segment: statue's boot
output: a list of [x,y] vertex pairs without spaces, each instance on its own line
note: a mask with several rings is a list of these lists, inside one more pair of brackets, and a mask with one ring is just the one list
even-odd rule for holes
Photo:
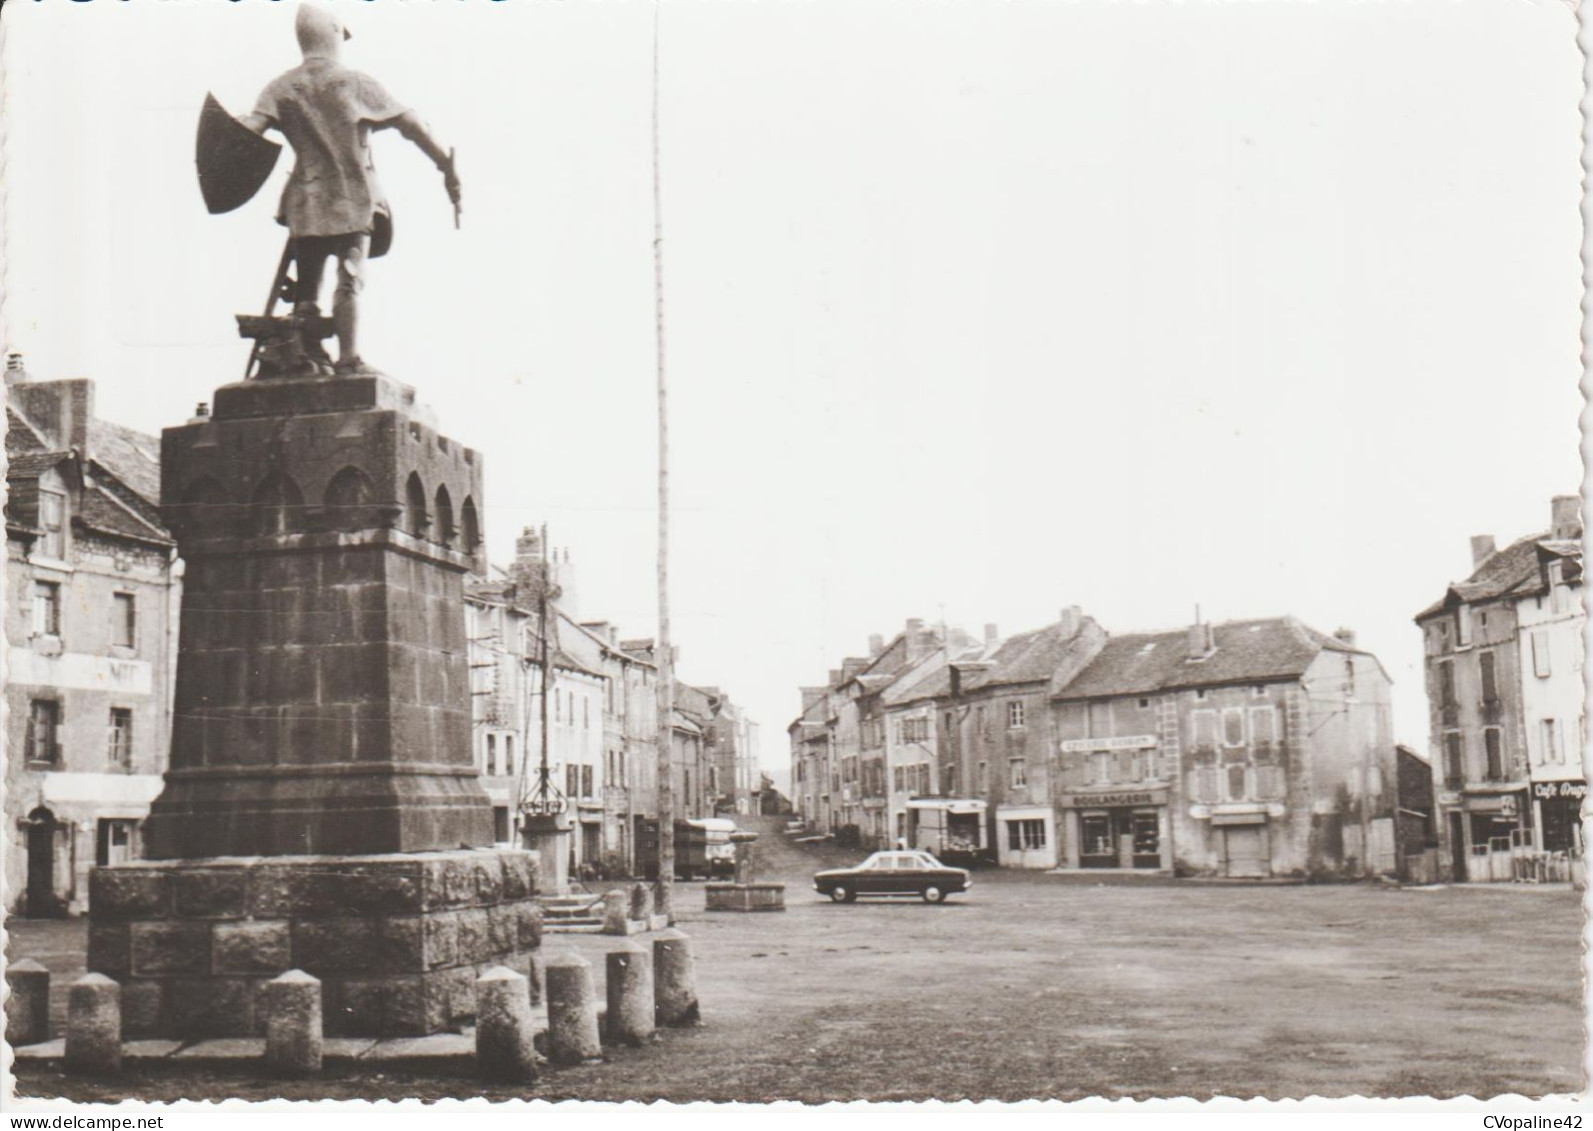
[[365,363],[356,350],[356,338],[358,321],[356,301],[351,297],[339,293],[333,305],[333,322],[339,346],[339,359],[333,370],[336,376],[379,375],[379,371]]
[[325,350],[319,334],[319,326],[322,316],[317,303],[312,302],[296,303],[293,312],[293,319],[297,326],[297,334],[301,349],[306,360],[315,370],[318,375],[325,376],[334,372],[332,360]]

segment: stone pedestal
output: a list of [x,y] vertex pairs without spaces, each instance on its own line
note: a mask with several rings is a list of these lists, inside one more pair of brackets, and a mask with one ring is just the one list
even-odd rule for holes
[[569,892],[569,857],[572,832],[568,816],[561,813],[547,816],[528,816],[522,828],[525,846],[538,854],[542,864],[543,893],[561,895]]
[[438,434],[414,405],[413,391],[385,377],[252,381],[218,388],[211,417],[164,431],[162,443],[162,509],[185,563],[170,770],[144,828],[146,853],[154,859],[245,855],[362,854],[457,848],[493,843],[491,808],[473,766],[463,592],[465,572],[481,569],[482,460],[478,454]]
[[124,1025],[129,1036],[257,1036],[266,1034],[265,984],[289,970],[301,970],[321,980],[325,1032],[330,1035],[403,1036],[457,1029],[474,1017],[476,978],[491,967],[504,966],[530,977],[533,952],[540,943],[541,915],[535,900],[536,854],[510,848],[405,855],[207,859],[192,861],[138,861],[93,870],[88,968],[122,983]]
[[325,1032],[353,1036],[419,1035],[455,1028],[474,1016],[477,975],[499,965],[529,976],[540,931],[536,853],[492,848],[493,816],[474,763],[463,585],[468,572],[482,573],[482,461],[477,453],[439,434],[409,387],[380,375],[345,378],[258,378],[217,389],[213,413],[162,433],[162,512],[185,562],[170,767],[143,831],[148,859],[92,872],[89,968],[124,981],[123,1010],[129,1033],[181,1037],[261,1034],[263,984],[295,967],[322,980]]

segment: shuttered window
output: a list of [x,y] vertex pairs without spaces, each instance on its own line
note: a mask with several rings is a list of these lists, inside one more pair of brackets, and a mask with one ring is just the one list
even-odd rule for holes
[[1532,633],[1530,638],[1534,675],[1540,678],[1548,678],[1551,674],[1549,641],[1546,633],[1540,630]]

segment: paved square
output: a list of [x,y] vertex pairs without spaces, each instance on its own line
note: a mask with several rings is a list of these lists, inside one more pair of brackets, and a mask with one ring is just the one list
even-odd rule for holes
[[[985,1097],[1425,1095],[1574,1092],[1582,1089],[1581,897],[1568,889],[1511,886],[1398,889],[1376,885],[1253,886],[1128,879],[1110,883],[1042,874],[979,872],[972,892],[936,907],[913,901],[831,905],[812,894],[807,875],[832,859],[765,842],[768,867],[789,884],[786,914],[705,913],[701,884],[677,888],[682,928],[693,938],[705,1024],[640,1050],[614,1049],[604,1065],[548,1071],[534,1093],[547,1098],[803,1100]],[[468,1079],[389,1072],[375,1085],[338,1066],[319,1081],[281,1083],[135,1066],[120,1085],[70,1081],[34,1066],[18,1065],[21,1093],[83,1096],[302,1096],[519,1094]],[[77,924],[13,923],[12,948],[64,974]],[[604,937],[547,936],[545,946],[572,946],[592,958],[601,1001]]]

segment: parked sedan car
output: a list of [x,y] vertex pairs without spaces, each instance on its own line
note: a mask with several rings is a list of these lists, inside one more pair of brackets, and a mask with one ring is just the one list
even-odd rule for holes
[[837,903],[852,903],[860,896],[885,896],[916,895],[931,903],[943,902],[947,895],[968,890],[972,883],[970,874],[966,869],[948,867],[927,852],[897,850],[874,853],[855,868],[820,871],[814,877],[814,889]]

